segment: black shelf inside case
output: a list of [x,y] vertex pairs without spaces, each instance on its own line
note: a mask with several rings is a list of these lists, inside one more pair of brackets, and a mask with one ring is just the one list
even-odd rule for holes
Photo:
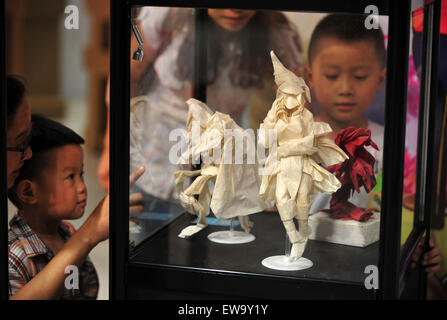
[[364,272],[366,267],[372,265],[377,266],[379,254],[378,242],[362,248],[309,240],[303,256],[313,262],[313,267],[299,271],[277,271],[262,266],[262,259],[275,255],[283,255],[285,251],[285,231],[277,212],[263,212],[249,216],[255,224],[251,232],[256,238],[253,242],[242,244],[222,244],[211,242],[207,237],[211,232],[229,230],[228,226],[211,225],[186,240],[178,237],[181,230],[193,222],[194,217],[185,213],[138,246],[129,260],[127,267],[127,298],[140,299],[228,298],[293,299],[376,299],[375,289],[366,289],[365,280],[369,274]]

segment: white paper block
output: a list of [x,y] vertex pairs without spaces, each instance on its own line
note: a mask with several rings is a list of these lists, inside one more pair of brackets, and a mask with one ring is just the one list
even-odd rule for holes
[[214,232],[208,235],[208,239],[213,242],[227,244],[236,244],[247,243],[255,240],[255,236],[249,233],[244,232],[240,231],[217,231],[219,232]]
[[132,221],[129,221],[129,233],[140,233],[142,229],[139,225]]
[[371,219],[366,222],[361,222],[353,220],[331,219],[328,213],[319,212],[309,217],[309,225],[312,230],[310,234],[309,239],[329,242],[339,244],[361,247],[365,247],[379,240],[380,232],[380,213],[376,212],[373,215]]
[[268,268],[276,270],[287,271],[295,271],[307,269],[313,266],[313,262],[306,258],[302,257],[294,261],[290,261],[289,257],[282,255],[276,255],[278,256],[273,256],[266,258],[262,261],[262,265]]

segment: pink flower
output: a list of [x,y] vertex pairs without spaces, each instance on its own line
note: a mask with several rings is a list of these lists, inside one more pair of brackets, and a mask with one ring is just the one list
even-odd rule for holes
[[403,190],[404,196],[414,196],[415,192],[416,180],[416,170],[417,162],[416,155],[412,157],[411,156],[407,150],[406,148],[405,150],[404,173]]
[[413,56],[410,56],[409,61],[408,79],[407,102],[407,117],[410,116],[415,118],[418,116],[419,100],[420,82],[414,64]]

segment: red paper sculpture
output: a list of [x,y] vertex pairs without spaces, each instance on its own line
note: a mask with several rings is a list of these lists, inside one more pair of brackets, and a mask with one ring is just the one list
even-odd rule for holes
[[336,137],[335,142],[350,158],[343,162],[328,167],[327,170],[335,174],[343,186],[331,196],[330,208],[321,211],[329,213],[332,218],[347,220],[368,221],[374,213],[372,209],[367,210],[356,206],[348,201],[349,197],[356,191],[359,192],[362,185],[368,193],[374,188],[376,181],[373,169],[375,161],[374,157],[365,149],[365,146],[371,146],[377,150],[379,150],[377,146],[371,139],[371,131],[368,129],[349,127],[340,131]]

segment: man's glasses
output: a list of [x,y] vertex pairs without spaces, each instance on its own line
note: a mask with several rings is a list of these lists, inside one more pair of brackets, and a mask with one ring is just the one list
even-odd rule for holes
[[18,152],[22,153],[21,154],[20,161],[21,161],[24,159],[25,155],[30,143],[31,137],[31,135],[28,135],[25,141],[20,145],[16,147],[7,147],[7,151]]

